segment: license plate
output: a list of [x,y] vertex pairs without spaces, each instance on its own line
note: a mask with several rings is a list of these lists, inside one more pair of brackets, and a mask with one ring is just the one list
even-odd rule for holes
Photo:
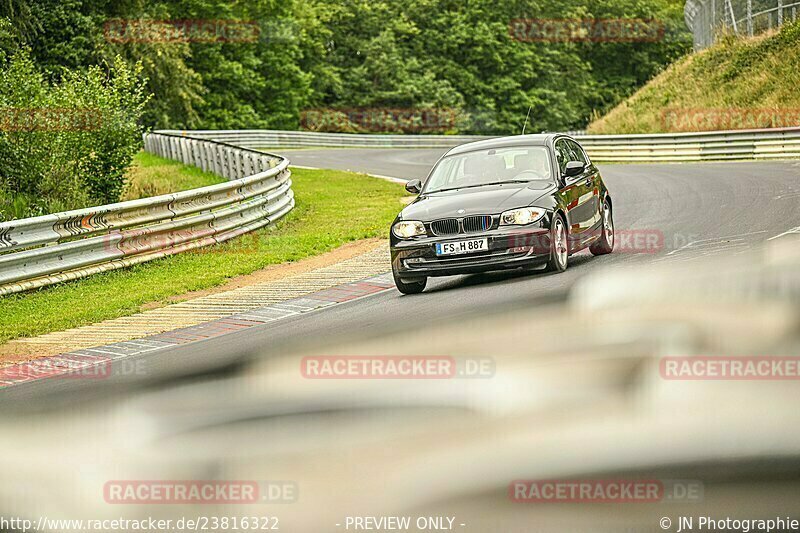
[[486,238],[461,241],[441,243],[435,243],[436,255],[451,255],[480,252],[480,251],[488,251],[488,239]]

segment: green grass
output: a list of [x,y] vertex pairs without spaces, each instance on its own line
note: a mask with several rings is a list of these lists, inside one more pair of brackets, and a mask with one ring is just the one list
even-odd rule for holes
[[[35,292],[0,298],[0,342],[57,331],[136,313],[147,302],[166,302],[169,297],[220,285],[231,277],[250,273],[270,265],[297,260],[329,251],[343,244],[360,239],[386,236],[392,220],[401,207],[403,186],[363,175],[340,171],[294,169],[293,174],[296,208],[275,225],[215,247],[186,253],[121,270],[95,275],[85,279],[52,287]],[[150,165],[150,156],[138,156],[137,164]],[[190,183],[198,185],[192,178],[181,179],[182,186]]]
[[[789,126],[797,124],[800,113],[800,25],[799,21],[787,23],[778,31],[747,39],[728,36],[709,49],[690,55],[675,63],[632,96],[606,115],[589,125],[588,133],[611,134],[668,132]],[[721,119],[713,115],[715,111],[722,111]]]
[[123,200],[129,200],[171,193],[172,192],[197,188],[224,182],[224,178],[211,173],[202,171],[201,169],[163,158],[144,152],[139,152],[134,158],[133,164],[126,177],[126,185]]

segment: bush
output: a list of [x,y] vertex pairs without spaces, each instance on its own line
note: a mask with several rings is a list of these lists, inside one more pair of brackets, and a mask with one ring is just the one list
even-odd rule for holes
[[58,83],[50,85],[36,67],[26,51],[14,55],[0,72],[0,220],[26,217],[114,202],[119,200],[124,184],[125,175],[134,155],[141,148],[142,132],[139,120],[149,97],[145,94],[140,65],[130,66],[118,57],[106,69],[96,66],[82,72],[65,71]]

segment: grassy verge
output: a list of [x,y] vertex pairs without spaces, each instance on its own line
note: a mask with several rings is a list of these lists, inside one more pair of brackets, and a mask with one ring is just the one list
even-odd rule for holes
[[589,125],[588,133],[609,134],[672,132],[797,126],[800,106],[800,20],[786,24],[779,31],[747,39],[727,37],[711,48],[691,55],[675,63],[632,96],[606,115]]
[[201,169],[163,158],[144,152],[139,152],[134,158],[133,165],[127,175],[126,184],[123,200],[130,200],[166,194],[178,191],[197,188],[224,182],[224,178],[211,173],[202,171]]
[[[25,294],[0,298],[0,342],[69,328],[136,313],[147,302],[162,302],[172,296],[217,286],[234,276],[247,274],[273,264],[297,260],[329,251],[345,243],[360,239],[387,235],[388,226],[401,207],[399,200],[403,193],[402,186],[362,175],[340,171],[295,169],[293,173],[296,208],[275,225],[212,248],[187,253],[122,270],[100,274],[81,280]],[[147,176],[147,169],[166,164],[175,166],[173,170],[184,175],[176,179],[183,183],[202,184],[202,176],[186,176],[186,168],[181,165],[150,160],[150,156],[138,156],[137,165],[144,163],[136,172]],[[146,179],[144,183],[159,182],[161,178]]]

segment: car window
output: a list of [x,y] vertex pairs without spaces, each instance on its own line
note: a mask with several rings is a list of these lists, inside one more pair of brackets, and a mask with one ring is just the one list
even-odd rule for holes
[[572,160],[573,155],[567,144],[565,139],[560,139],[562,140],[557,141],[555,146],[556,150],[557,163],[559,168],[562,175],[565,171],[567,163]]
[[571,160],[580,161],[584,163],[584,164],[588,164],[589,162],[588,158],[585,153],[581,147],[577,142],[567,139],[563,140],[567,145],[572,153],[573,159]]
[[469,152],[445,157],[435,166],[422,191],[428,193],[446,189],[473,187],[496,183],[541,180],[552,181],[553,175],[547,149],[542,146],[522,146]]

